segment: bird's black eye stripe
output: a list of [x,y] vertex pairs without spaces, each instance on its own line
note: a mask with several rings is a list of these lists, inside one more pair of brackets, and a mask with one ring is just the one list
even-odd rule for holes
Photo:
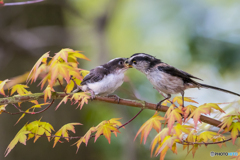
[[139,57],[136,57],[132,59],[132,63],[137,64],[138,61],[148,61],[148,62],[152,60],[150,58],[145,56],[146,57],[141,57],[143,56]]

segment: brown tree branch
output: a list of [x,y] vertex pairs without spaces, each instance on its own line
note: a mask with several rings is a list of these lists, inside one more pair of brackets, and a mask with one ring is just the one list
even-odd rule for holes
[[[99,96],[95,96],[97,97],[93,100],[100,101],[104,101],[104,102],[116,104],[123,105],[140,108],[145,109],[155,110],[156,108],[156,104],[150,103],[143,101],[138,100],[122,99],[119,100],[119,104],[114,98],[103,97]],[[0,98],[0,105],[17,103],[19,102],[23,102],[27,101],[43,99],[44,98],[44,94],[42,93],[33,93],[35,94],[31,94],[22,96],[15,96],[4,98]],[[205,123],[209,124],[213,126],[221,128],[220,127],[221,121],[216,120],[212,118],[202,115],[201,114],[200,119],[201,121]],[[53,92],[52,97],[52,99],[61,99],[66,96],[66,94],[62,92]],[[169,109],[168,108],[167,106],[160,105],[162,106],[158,108],[158,111],[165,112]]]

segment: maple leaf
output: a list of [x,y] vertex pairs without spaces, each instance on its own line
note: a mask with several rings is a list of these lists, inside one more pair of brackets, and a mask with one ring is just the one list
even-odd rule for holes
[[194,127],[187,125],[182,125],[178,123],[177,122],[176,126],[173,127],[174,131],[173,131],[177,137],[181,140],[182,140],[182,134],[183,132],[187,134],[188,134],[192,131],[190,130]]
[[[36,71],[37,71],[41,63],[47,64],[45,63],[47,63],[47,59],[49,56],[49,52],[48,52],[44,54],[43,54],[33,67],[29,74],[28,78],[27,79],[27,83],[29,83],[30,79],[32,79],[31,83],[34,81],[35,82],[37,78],[38,75],[36,75]],[[31,75],[32,78],[30,78]]]
[[52,93],[52,92],[56,92],[55,91],[52,87],[51,88],[49,84],[43,92],[44,92],[44,102],[48,101],[47,100],[47,98],[51,99]]
[[194,123],[196,127],[199,120],[199,122],[201,122],[200,119],[201,114],[209,114],[209,116],[213,108],[214,109],[221,111],[219,112],[225,113],[217,104],[211,103],[207,103],[205,104],[204,104],[195,109],[188,118],[187,121],[192,117],[193,117]]
[[161,138],[158,136],[155,137],[153,141],[152,146],[151,154],[152,156],[152,152],[155,147],[157,143],[159,144],[155,151],[154,155],[157,156],[161,153],[160,158],[160,160],[163,160],[165,156],[168,149],[170,149],[174,152],[172,153],[177,153],[176,142],[179,142],[178,138],[176,136],[172,136],[168,135],[166,136]]
[[219,133],[223,128],[225,128],[225,132],[224,133],[229,131],[230,129],[229,128],[233,121],[234,120],[236,119],[237,121],[238,117],[237,115],[227,115],[222,118],[223,120],[221,124],[218,126],[221,126],[220,131],[219,129]]
[[146,142],[147,138],[149,134],[153,127],[158,133],[161,129],[161,122],[162,120],[166,120],[165,118],[158,115],[160,113],[156,112],[155,113],[155,114],[141,126],[136,135],[134,139],[134,142],[136,138],[141,132],[141,138],[140,142],[141,144],[144,137],[144,145]]
[[88,100],[90,97],[87,93],[83,92],[76,92],[78,93],[74,93],[72,96],[71,100],[75,99],[73,100],[75,100],[75,104],[78,103],[77,109],[80,105],[80,109],[81,111],[82,107],[84,104],[85,102],[87,105],[88,101]]
[[65,89],[66,93],[71,93],[74,88],[75,85],[73,81],[71,79],[70,83],[68,83]]
[[[168,136],[169,130],[168,128],[165,128],[161,130],[154,138],[151,144],[151,156],[153,152],[153,151],[156,146],[156,144],[161,144],[165,137]],[[156,147],[155,155],[156,155],[158,150],[160,149],[161,145],[158,145],[157,149]]]
[[81,69],[80,74],[83,78],[91,72],[86,70],[82,70]]
[[3,104],[5,105],[0,105],[0,114],[5,111],[5,107],[9,104]]
[[[15,77],[11,78],[9,82],[7,83],[9,88],[10,88],[16,84],[17,84],[21,83],[26,82],[27,78],[29,74],[29,72],[27,72],[23,74]],[[7,87],[4,87],[4,89],[7,89]]]
[[47,139],[48,137],[48,141],[50,141],[50,138],[52,130],[54,131],[54,130],[51,124],[50,124],[46,122],[41,122],[39,119],[38,121],[34,121],[26,125],[27,129],[27,130],[31,132],[32,133],[28,134],[28,140],[34,137],[35,137],[34,142],[35,143],[39,137],[43,135],[45,133],[46,136],[48,136]]
[[3,81],[0,81],[0,94],[4,95],[5,96],[6,96],[4,91],[4,87],[9,80],[7,79]]
[[54,148],[56,144],[59,140],[61,137],[67,140],[68,142],[69,140],[68,136],[69,137],[68,131],[70,131],[74,133],[75,133],[75,130],[74,125],[83,125],[80,123],[69,123],[67,124],[66,124],[63,126],[57,131],[55,135],[56,137],[54,139],[54,143],[53,148]]
[[170,132],[173,127],[173,125],[175,122],[176,121],[180,124],[182,124],[182,118],[181,114],[183,113],[182,110],[178,109],[180,108],[176,108],[172,110],[167,116],[167,119],[169,131],[170,134]]
[[77,149],[76,154],[78,152],[79,148],[82,143],[85,143],[87,147],[88,141],[89,140],[92,133],[96,131],[96,127],[91,127],[86,133],[83,137],[81,137],[78,141],[73,144],[74,145],[78,146],[77,147]]
[[205,131],[203,132],[199,135],[198,135],[197,139],[198,137],[198,142],[202,142],[203,141],[205,143],[209,142],[207,141],[209,140],[213,140],[214,137],[220,134],[218,134],[218,133],[210,131]]
[[62,60],[66,62],[74,62],[72,63],[71,63],[73,67],[77,67],[78,61],[77,63],[77,58],[86,59],[84,60],[89,60],[86,56],[78,52],[82,52],[80,51],[75,51],[71,49],[67,48],[60,50],[59,52],[55,54],[54,58],[52,60],[51,65],[55,63],[56,61],[60,61],[61,62]]
[[[181,107],[183,105],[182,98],[181,96],[178,96],[173,98],[173,103],[177,102]],[[193,98],[189,97],[184,97],[184,101],[188,102],[197,103],[198,105],[198,102],[197,102],[191,99]]]
[[68,99],[69,99],[70,95],[68,95],[64,97],[56,107],[55,109],[56,111],[63,102],[66,104]]
[[5,158],[15,146],[18,142],[22,143],[22,144],[26,145],[27,136],[25,135],[27,134],[31,133],[31,132],[27,130],[26,126],[24,126],[16,135],[12,141],[10,143],[7,148],[5,152]]
[[229,128],[231,131],[231,136],[233,143],[234,144],[236,140],[237,136],[238,137],[240,130],[240,122],[233,122]]
[[73,51],[69,51],[69,57],[74,58],[72,59],[77,58],[84,59],[90,61],[90,59],[89,59],[84,55],[80,53],[82,51],[75,51],[71,50]]
[[192,105],[187,105],[189,106],[186,106],[183,108],[184,112],[184,121],[188,116],[188,115],[194,111],[197,107]]
[[95,135],[95,139],[94,142],[96,142],[96,140],[97,140],[99,136],[103,134],[108,141],[110,145],[111,137],[111,132],[116,132],[120,133],[119,131],[115,126],[116,124],[115,123],[111,123],[108,121],[103,121],[103,122],[99,124],[96,128],[97,128],[97,131]]
[[[226,137],[222,135],[219,134],[219,135],[212,138],[212,141],[215,142],[221,142],[227,139],[226,138]],[[225,143],[219,143],[217,145],[220,147],[223,145],[227,146],[226,145]]]
[[63,78],[64,76],[64,78],[67,82],[68,84],[70,81],[70,75],[68,70],[69,70],[72,68],[65,63],[63,63],[57,62],[56,64],[51,66],[50,70],[51,74],[51,80],[49,84],[52,87],[56,80],[59,76],[60,74]]
[[24,88],[30,88],[26,85],[21,84],[17,84],[15,85],[11,88],[11,92],[10,95],[11,95],[16,92],[20,95],[23,95],[31,93],[31,92],[28,91]]

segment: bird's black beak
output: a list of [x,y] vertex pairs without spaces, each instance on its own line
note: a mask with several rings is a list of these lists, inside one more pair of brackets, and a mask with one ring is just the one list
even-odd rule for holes
[[129,64],[128,59],[124,62],[125,64],[128,68],[132,68],[132,65]]

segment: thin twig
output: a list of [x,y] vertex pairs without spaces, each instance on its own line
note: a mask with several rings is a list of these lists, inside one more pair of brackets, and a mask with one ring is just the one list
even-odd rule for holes
[[12,115],[23,114],[23,113],[28,114],[37,114],[41,113],[45,111],[49,108],[50,108],[54,101],[54,98],[51,103],[45,108],[44,109],[37,112],[27,112],[20,110],[19,109],[20,112],[13,113],[5,111],[2,112]]
[[[214,144],[218,144],[227,142],[233,139],[231,138],[221,141],[215,142],[206,142],[208,143],[204,142],[189,142],[184,140],[181,142],[179,143],[184,145],[188,145],[201,144],[199,145],[203,144],[205,145]],[[239,135],[236,137],[240,137],[240,135]],[[186,143],[188,144],[183,144]]]
[[143,110],[142,108],[136,115],[127,122],[117,128],[119,129],[127,125],[128,124],[138,116]]
[[57,79],[57,80],[59,83],[64,93],[67,95],[67,94],[63,86],[58,78]]
[[7,3],[3,3],[2,7],[3,6],[10,6],[23,5],[32,4],[42,2],[45,0],[31,0],[33,1],[19,2]]

